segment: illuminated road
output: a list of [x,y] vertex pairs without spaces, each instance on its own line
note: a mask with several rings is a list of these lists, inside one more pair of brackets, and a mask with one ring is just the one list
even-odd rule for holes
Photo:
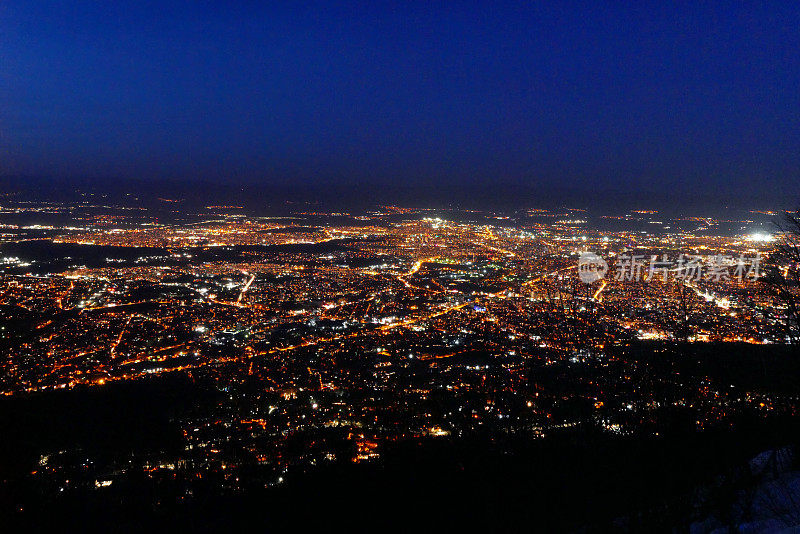
[[112,345],[110,349],[110,356],[112,357],[114,356],[114,352],[118,346],[120,344],[125,333],[132,320],[136,315],[134,314],[129,316],[125,324],[121,330],[119,335],[116,341]]
[[598,289],[594,294],[592,298],[594,300],[598,302],[602,302],[602,298],[601,294],[603,290],[607,287],[608,283],[606,280],[603,280],[601,285]]
[[419,290],[434,293],[438,292],[427,288],[425,288],[411,284],[405,279],[415,274],[419,271],[423,264],[434,261],[438,258],[432,257],[419,260],[415,263],[407,273],[401,275],[397,275],[397,279],[403,283],[406,288]]
[[538,282],[562,272],[577,268],[577,265],[571,265],[573,266],[566,267],[558,270],[543,274],[533,279],[529,280],[523,284],[523,286],[530,285]]
[[[253,274],[243,287],[237,299],[236,304],[240,304],[243,297],[246,291],[249,289],[255,278],[255,274]],[[249,274],[245,272],[244,272],[244,274]]]

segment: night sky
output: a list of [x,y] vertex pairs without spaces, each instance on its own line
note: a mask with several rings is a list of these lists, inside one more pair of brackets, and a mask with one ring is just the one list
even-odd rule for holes
[[744,197],[765,190],[777,198],[800,194],[800,2],[707,3],[705,7],[669,7],[643,2],[621,9],[616,2],[590,7],[564,2],[482,3],[425,3],[300,4],[277,2],[271,8],[243,2],[85,2],[10,0],[0,5],[0,174],[9,175],[267,183],[406,183],[432,187],[459,184],[500,184],[713,194],[719,189]]

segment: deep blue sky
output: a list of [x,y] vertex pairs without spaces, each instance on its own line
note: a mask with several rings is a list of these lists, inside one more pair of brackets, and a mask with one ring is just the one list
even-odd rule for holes
[[478,3],[422,2],[404,6],[375,1],[345,6],[278,2],[272,7],[238,2],[46,2],[10,0],[0,3],[0,174],[43,176],[287,182],[349,182],[438,184],[494,182],[582,188],[588,187],[712,193],[719,187],[735,192],[770,191],[780,195],[797,193],[800,174],[800,2],[709,3],[706,7],[663,7],[661,1],[620,8],[618,1],[592,7],[564,2]]

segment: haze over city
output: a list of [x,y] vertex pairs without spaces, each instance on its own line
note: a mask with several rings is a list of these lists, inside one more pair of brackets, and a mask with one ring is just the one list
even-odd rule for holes
[[250,2],[100,4],[65,2],[9,2],[2,7],[3,30],[0,46],[4,59],[0,95],[2,174],[15,176],[107,180],[169,180],[304,185],[409,185],[420,195],[438,186],[478,188],[487,184],[511,185],[541,192],[612,190],[637,194],[670,193],[689,200],[694,195],[780,200],[798,196],[800,84],[798,61],[800,9],[791,4],[673,6],[648,2],[632,6],[469,2],[452,6],[306,3],[279,7]]

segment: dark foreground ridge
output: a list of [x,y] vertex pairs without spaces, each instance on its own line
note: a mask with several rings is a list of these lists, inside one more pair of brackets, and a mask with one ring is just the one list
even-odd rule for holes
[[[695,432],[688,412],[675,412],[659,437],[616,437],[589,427],[562,431],[538,440],[473,436],[468,439],[404,440],[387,446],[380,462],[359,466],[344,460],[309,472],[288,472],[285,484],[264,488],[256,468],[238,473],[250,481],[237,493],[220,491],[221,474],[208,473],[205,483],[190,482],[191,472],[180,468],[117,477],[107,489],[88,483],[63,495],[32,483],[24,474],[36,464],[36,451],[63,447],[76,450],[99,463],[175,452],[181,440],[171,418],[216,401],[219,394],[205,386],[174,375],[120,384],[101,389],[49,393],[0,402],[2,441],[2,522],[17,529],[139,532],[143,529],[240,532],[255,528],[267,532],[314,528],[355,531],[461,529],[468,531],[586,529],[597,532],[612,528],[644,529],[683,528],[712,513],[725,525],[727,507],[755,480],[745,476],[749,460],[759,453],[797,443],[800,427],[794,418],[759,420],[744,417],[726,430]],[[96,465],[86,465],[71,475],[73,486],[91,478]]]

